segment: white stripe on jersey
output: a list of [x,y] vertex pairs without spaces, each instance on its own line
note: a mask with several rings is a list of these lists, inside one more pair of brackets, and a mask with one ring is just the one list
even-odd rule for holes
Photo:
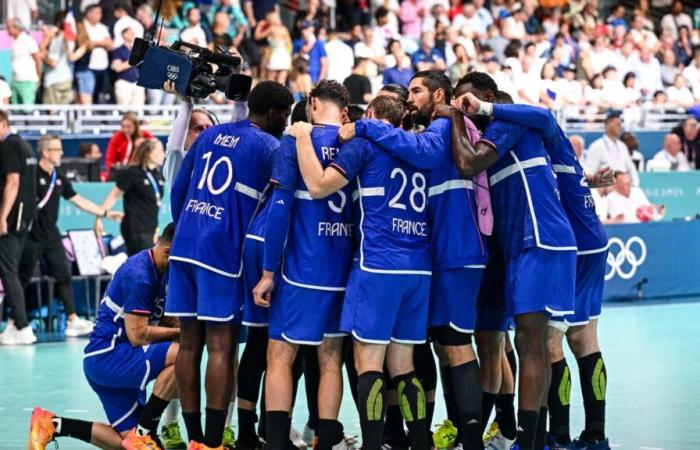
[[539,166],[544,166],[548,165],[546,157],[537,157],[522,161],[518,160],[513,152],[510,152],[516,162],[500,170],[489,177],[490,186],[493,186],[506,178],[519,172],[520,170]]
[[313,200],[313,199],[308,191],[299,190],[295,190],[294,195],[295,198],[305,200]]
[[178,261],[193,264],[223,276],[231,278],[238,278],[242,275],[243,267],[242,261],[240,264],[240,268],[237,274],[230,273],[217,268],[211,266],[196,260],[188,258],[176,256],[170,256],[169,259],[170,260]]
[[471,180],[461,179],[452,179],[454,180],[449,180],[435,186],[430,187],[428,191],[428,196],[430,197],[441,194],[449,190],[458,189],[474,189],[473,183]]
[[371,187],[367,188],[363,188],[359,189],[359,193],[362,197],[375,196],[384,196],[385,194],[385,188],[383,187]]
[[552,167],[555,173],[574,174],[576,174],[576,170],[574,166],[559,164],[553,164]]
[[256,235],[250,234],[246,234],[245,237],[247,239],[255,240],[261,242],[265,242],[265,239],[262,237]]
[[256,200],[260,200],[262,194],[253,188],[239,182],[236,182],[234,189],[239,192]]

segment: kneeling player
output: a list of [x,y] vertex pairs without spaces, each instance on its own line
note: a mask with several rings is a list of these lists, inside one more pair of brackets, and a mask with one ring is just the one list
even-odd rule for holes
[[[319,198],[329,195],[356,179],[358,203],[360,242],[355,265],[351,273],[343,307],[341,330],[352,334],[355,341],[355,364],[359,375],[358,390],[363,449],[378,450],[381,445],[385,398],[385,388],[382,372],[385,360],[396,387],[402,414],[408,426],[411,449],[424,450],[430,447],[428,434],[424,389],[413,367],[413,345],[425,342],[430,284],[430,234],[427,215],[427,180],[425,174],[381,151],[364,139],[355,139],[343,146],[337,158],[325,171],[312,149],[305,124],[296,124],[291,133],[299,135],[297,149],[302,174],[312,196]],[[370,114],[399,126],[403,114],[403,103],[388,97],[377,97],[369,106]]]
[[[170,224],[165,229],[156,246],[132,256],[121,266],[108,286],[98,312],[98,318],[85,350],[84,371],[88,382],[100,399],[110,424],[59,417],[41,408],[35,408],[31,418],[28,448],[32,450],[43,450],[48,442],[58,437],[72,437],[105,449],[157,449],[156,432],[160,417],[176,391],[174,366],[179,344],[171,342],[179,337],[179,328],[166,327],[157,325],[164,312],[164,274],[168,266],[168,259],[175,226]],[[146,385],[155,379],[152,395],[146,403]]]

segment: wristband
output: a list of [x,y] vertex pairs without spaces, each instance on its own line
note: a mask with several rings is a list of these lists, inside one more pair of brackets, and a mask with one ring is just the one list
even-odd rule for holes
[[493,111],[493,103],[482,101],[481,101],[476,115],[480,115],[491,116]]

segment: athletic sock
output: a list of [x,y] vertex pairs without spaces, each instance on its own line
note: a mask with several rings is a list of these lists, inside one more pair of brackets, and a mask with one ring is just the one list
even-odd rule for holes
[[452,388],[459,413],[459,419],[458,426],[460,433],[461,443],[464,450],[474,450],[483,449],[481,410],[482,404],[482,392],[478,362],[474,360],[452,368]]
[[91,442],[92,424],[94,423],[76,419],[64,418],[55,416],[52,420],[56,431],[55,436],[60,437],[71,437],[89,443]]
[[159,421],[161,416],[169,404],[169,400],[165,400],[158,397],[154,394],[152,394],[143,409],[137,425],[137,432],[141,435],[157,435]]
[[524,410],[518,410],[518,428],[516,442],[519,445],[521,450],[534,450],[534,447],[539,415],[538,411]]
[[545,445],[546,441],[547,427],[547,423],[548,411],[547,407],[541,407],[540,409],[537,427],[536,431],[534,449],[537,450],[544,450]]
[[495,403],[496,409],[496,421],[503,436],[510,440],[516,439],[516,422],[514,404],[515,394],[499,394],[496,399]]
[[188,440],[197,442],[202,444],[203,438],[203,433],[201,421],[201,412],[184,412],[183,410],[182,414],[187,432]]
[[403,425],[403,418],[400,409],[398,405],[388,405],[386,411],[386,418],[383,436],[383,442],[395,445],[408,447],[407,439]]
[[482,434],[485,429],[489,421],[498,393],[493,393],[483,392],[482,397]]
[[225,410],[219,410],[211,408],[206,408],[205,425],[205,433],[203,443],[205,445],[212,448],[217,448],[222,445],[223,437],[223,431],[225,426],[227,411]]
[[256,443],[258,439],[255,430],[255,424],[257,420],[256,413],[246,409],[238,408],[238,440],[244,443]]
[[288,446],[289,436],[289,411],[266,411],[266,449],[271,450],[286,450]]
[[443,395],[445,402],[447,417],[453,424],[458,423],[458,414],[457,407],[452,388],[452,373],[449,366],[440,366],[440,373],[443,389]]
[[559,444],[565,445],[571,442],[569,426],[570,416],[570,405],[571,383],[570,371],[565,358],[552,364],[552,379],[549,390],[548,399],[549,415],[550,413],[549,433],[553,435]]
[[179,417],[180,413],[180,405],[179,400],[175,399],[170,401],[163,414],[162,419],[163,424],[166,425],[178,422]]
[[363,448],[370,450],[377,450],[381,447],[383,420],[386,406],[385,399],[385,385],[382,372],[371,371],[363,373],[358,376],[358,397],[360,408],[359,412],[362,435]]
[[314,447],[315,450],[332,450],[332,447],[338,443],[343,439],[343,428],[340,422],[336,420],[324,419],[319,418],[317,423],[318,439],[317,443]]
[[596,442],[605,439],[605,406],[607,375],[606,369],[601,352],[597,352],[586,356],[577,360],[579,368],[585,414],[585,429],[582,434],[582,437],[589,442]]
[[506,353],[506,357],[510,367],[514,382],[517,380],[517,358],[514,350],[512,350]]
[[430,448],[430,442],[427,423],[427,416],[425,394],[422,384],[417,377],[415,371],[393,378],[393,381],[397,388],[397,396],[402,415],[408,427],[408,436],[411,450],[426,450]]

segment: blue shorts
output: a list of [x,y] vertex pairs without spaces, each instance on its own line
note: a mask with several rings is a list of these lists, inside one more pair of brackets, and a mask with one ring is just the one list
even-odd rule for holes
[[554,251],[533,247],[524,250],[513,258],[507,261],[506,282],[506,292],[507,313],[512,316],[535,312],[545,312],[553,317],[562,316],[574,313],[576,258],[576,251]]
[[262,277],[262,271],[264,243],[247,237],[244,242],[243,256],[245,289],[245,298],[243,310],[243,324],[250,327],[263,327],[268,326],[269,318],[269,310],[255,304],[252,292],[255,287]]
[[75,79],[76,87],[77,91],[81,94],[87,94],[91,95],[95,92],[96,80],[93,71],[88,70],[75,71]]
[[459,268],[432,272],[430,290],[429,323],[430,327],[441,326],[449,326],[460,333],[473,333],[476,319],[476,301],[484,272],[483,268]]
[[142,347],[133,347],[129,343],[123,342],[117,344],[113,350],[105,353],[85,358],[83,362],[85,375],[89,384],[100,400],[110,424],[118,432],[128,431],[136,426],[146,400],[146,387],[149,382],[156,379],[165,366],[168,349],[172,343],[168,342],[161,342]]
[[506,270],[506,265],[500,250],[495,242],[491,237],[489,248],[490,258],[484,271],[480,288],[476,304],[476,322],[475,326],[476,330],[487,331],[506,331],[511,328],[512,319],[507,310],[505,292],[506,278],[505,274]]
[[599,253],[580,255],[577,256],[576,265],[576,283],[575,310],[574,314],[565,316],[564,319],[568,325],[573,326],[585,325],[592,319],[596,319],[601,313],[601,308],[604,284],[604,277],[606,268],[607,250]]
[[240,322],[242,318],[242,312],[244,292],[244,284],[242,278],[233,278],[218,274],[196,265],[180,261],[171,260],[169,266],[169,287],[165,307],[165,315],[183,318],[194,318],[201,320],[219,322]]
[[318,345],[322,344],[324,337],[339,337],[345,335],[339,331],[343,299],[343,291],[330,291],[306,288],[293,285],[281,278],[277,278],[277,287],[272,298],[269,315],[268,335],[270,339],[281,340],[300,345]]
[[428,322],[430,286],[430,276],[406,274],[377,274],[354,268],[351,272],[344,302],[340,330],[349,333],[360,342],[380,344],[387,344],[392,341],[403,343],[419,344],[426,341]]

